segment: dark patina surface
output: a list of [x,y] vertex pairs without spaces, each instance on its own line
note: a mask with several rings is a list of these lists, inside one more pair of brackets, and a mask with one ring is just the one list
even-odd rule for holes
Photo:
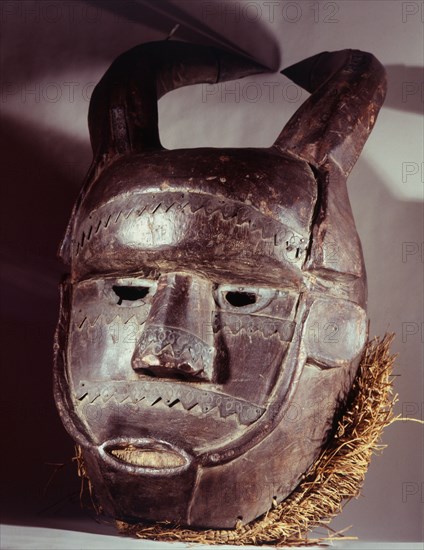
[[219,50],[182,43],[164,42],[141,45],[119,57],[96,86],[90,105],[89,122],[94,159],[73,212],[60,253],[70,272],[62,284],[62,303],[55,344],[55,397],[64,425],[81,448],[95,495],[105,513],[122,520],[173,521],[196,527],[230,528],[254,519],[292,492],[331,434],[335,413],[343,406],[367,339],[366,306],[366,279],[361,249],[347,194],[346,180],[375,122],[385,94],[385,70],[371,54],[353,50],[319,54],[282,72],[312,94],[286,125],[270,149],[199,149],[166,150],[159,144],[157,99],[169,90],[194,83],[233,80],[263,70],[254,63]]

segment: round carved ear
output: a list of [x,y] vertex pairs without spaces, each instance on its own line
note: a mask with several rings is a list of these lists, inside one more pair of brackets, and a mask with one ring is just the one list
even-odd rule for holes
[[95,88],[91,99],[89,113],[89,128],[94,157],[94,161],[102,159],[107,161],[117,155],[149,149],[161,148],[158,129],[158,115],[157,100],[169,91],[184,86],[199,83],[216,83],[266,71],[264,67],[250,60],[215,48],[180,42],[162,41],[142,44],[126,52],[116,59]]
[[386,90],[386,77],[384,68],[372,54],[356,50],[344,50],[336,52],[324,52],[300,62],[282,71],[291,80],[312,94],[295,113],[281,132],[274,145],[278,150],[292,152],[318,169],[329,163],[336,165],[346,177],[354,166],[375,123],[377,115],[384,101]]

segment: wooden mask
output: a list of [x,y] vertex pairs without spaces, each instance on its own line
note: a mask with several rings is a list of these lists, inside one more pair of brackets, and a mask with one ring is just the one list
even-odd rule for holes
[[282,72],[312,94],[285,126],[271,149],[204,148],[167,150],[161,147],[158,132],[157,99],[169,90],[189,84],[236,79],[262,70],[257,64],[216,49],[175,42],[143,44],[118,57],[97,86],[90,102],[89,123],[94,159],[70,221],[60,254],[71,271],[62,284],[62,303],[55,344],[55,398],[63,423],[81,449],[95,495],[105,514],[128,521],[174,521],[187,526],[227,528],[253,520],[291,493],[330,437],[334,419],[345,402],[367,338],[366,281],[362,253],[347,194],[346,180],[375,122],[385,94],[385,70],[371,54],[353,50],[318,54]]

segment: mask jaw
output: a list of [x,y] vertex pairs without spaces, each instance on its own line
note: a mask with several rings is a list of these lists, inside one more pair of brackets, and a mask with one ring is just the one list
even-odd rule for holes
[[[297,365],[288,391],[283,400],[276,395],[270,406],[265,423],[273,422],[273,427],[265,438],[245,448],[239,443],[236,449],[228,448],[218,468],[214,468],[212,460],[218,460],[218,454],[204,458],[190,509],[189,524],[209,528],[234,528],[238,523],[247,524],[285,499],[302,480],[304,474],[317,458],[334,430],[334,420],[344,407],[347,395],[359,363],[366,334],[365,312],[360,307],[344,301],[335,305],[332,313],[327,309],[332,307],[331,300],[316,300],[305,295],[298,307],[298,322],[302,316],[305,322],[294,338],[293,360]],[[319,332],[324,323],[336,323],[344,307],[349,318],[349,322],[343,315],[343,327],[337,335],[337,341],[324,348],[322,340],[335,335]],[[351,337],[350,346],[346,343],[346,336],[351,336],[352,326],[358,331],[358,339]]]

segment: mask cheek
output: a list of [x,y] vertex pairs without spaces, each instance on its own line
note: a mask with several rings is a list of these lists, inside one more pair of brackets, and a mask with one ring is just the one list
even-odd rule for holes
[[80,380],[125,380],[131,378],[133,371],[131,367],[131,358],[141,333],[144,320],[133,314],[134,310],[122,311],[120,315],[110,316],[109,320],[103,315],[97,316],[85,315],[82,324],[75,319],[71,321],[68,352],[71,378],[76,382]]
[[347,366],[357,359],[363,351],[368,335],[366,313],[360,306],[346,300],[328,299],[317,299],[312,304],[308,317],[304,326],[303,337],[307,361],[323,368],[330,368]]
[[227,329],[223,336],[223,344],[227,352],[229,376],[225,383],[225,391],[231,395],[243,398],[258,404],[265,404],[276,383],[281,371],[283,363],[289,344],[280,340],[277,334],[266,338],[261,333],[249,334],[244,331],[234,335]]

